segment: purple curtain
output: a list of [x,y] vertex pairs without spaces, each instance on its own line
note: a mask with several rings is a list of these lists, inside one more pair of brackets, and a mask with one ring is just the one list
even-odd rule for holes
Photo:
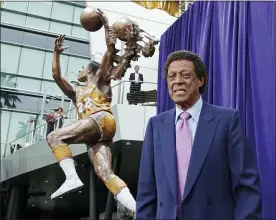
[[276,24],[275,20],[276,2],[217,2],[197,1],[161,36],[159,61],[158,90],[158,99],[157,112],[158,114],[164,111],[174,108],[174,104],[169,97],[166,82],[163,78],[163,68],[167,57],[171,52],[184,49],[192,51],[200,55],[208,69],[208,89],[207,93],[203,95],[203,99],[212,104],[231,107],[238,110],[248,137],[252,145],[257,152],[262,187],[263,199],[263,215],[265,219],[276,219],[275,210],[276,205],[275,200],[275,172],[275,116],[276,112],[275,103],[275,59],[275,28]]

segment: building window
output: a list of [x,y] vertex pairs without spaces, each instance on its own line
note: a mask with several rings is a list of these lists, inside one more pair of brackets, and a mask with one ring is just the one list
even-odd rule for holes
[[85,44],[77,42],[71,41],[68,50],[69,48],[69,53],[85,56],[89,57],[90,55],[90,51],[89,44]]
[[[39,33],[32,33],[27,31],[23,31],[10,28],[2,27],[1,28],[1,40],[14,43],[27,45],[36,47],[50,49],[48,50],[53,50],[54,45],[55,37],[51,37],[43,35]],[[79,42],[72,40],[65,39],[64,44],[65,46],[69,46],[69,48],[65,51],[68,53],[85,56],[89,57],[90,55],[89,42],[85,43],[86,42]],[[73,27],[71,26],[65,25],[60,23],[60,27],[64,27],[67,26],[71,28]],[[55,28],[58,28],[59,24],[58,26]]]
[[[42,106],[43,99],[42,95],[40,96],[29,95],[21,93],[4,90],[2,90],[1,93],[1,108],[5,108],[14,109],[22,111],[35,113],[40,114]],[[46,100],[44,106],[44,114],[48,114],[54,110],[52,109],[56,109],[61,106],[61,98],[56,96],[58,95],[54,93],[52,95],[50,88],[47,92],[47,95]],[[64,101],[64,107],[63,105],[64,112],[69,110],[70,100],[69,101],[67,97]]]
[[55,82],[43,81],[42,82],[41,89],[40,89],[42,93],[46,92],[54,96],[60,96],[64,94]]
[[2,27],[0,29],[1,35],[1,39],[2,41],[6,41],[10,42],[17,43],[21,44],[23,40],[23,34],[24,32],[8,28]]
[[47,42],[47,36],[37,34],[26,32],[24,32],[23,43],[25,45],[26,45],[42,48],[46,48]]
[[1,90],[0,105],[1,108],[17,108],[17,104],[21,102],[22,101],[18,98],[17,94],[13,93],[9,91],[7,91]]
[[15,88],[22,90],[37,92],[40,92],[41,80],[39,79],[31,79],[27,77],[17,76],[19,75],[13,75],[6,73],[1,72],[1,85],[2,87]]
[[80,24],[80,16],[84,9],[83,8],[75,7],[74,14],[73,23],[78,24]]
[[25,15],[21,15],[17,14],[4,11],[2,11],[2,17],[1,22],[3,22],[16,25],[25,26],[26,17]]
[[72,22],[73,20],[74,7],[73,7],[70,5],[68,5],[56,2],[53,2],[52,13],[51,18],[53,18],[59,20],[68,22]]
[[89,39],[89,32],[87,32],[84,28],[75,26],[73,26],[72,31],[72,36],[84,39]]
[[[89,43],[83,43],[71,40],[69,40],[65,38],[63,45],[65,46],[69,46],[69,48],[64,52],[68,53],[85,56],[89,57],[90,56],[90,52]],[[47,44],[46,48],[52,50],[53,50],[54,46],[54,42],[56,38],[50,37],[48,37],[47,42]]]
[[71,35],[71,31],[72,27],[71,25],[61,24],[63,23],[53,22],[53,20],[50,24],[50,28],[49,31],[55,33],[70,35]]
[[[51,97],[49,97],[46,102],[44,112],[45,114],[49,114],[49,113],[53,112],[60,107],[61,107],[61,99],[51,99]],[[65,113],[69,110],[70,102],[71,101],[65,100],[63,106],[64,113],[67,114]],[[42,99],[39,99],[39,105],[41,109],[42,103]],[[41,111],[41,110],[42,109],[38,110]]]
[[16,77],[15,75],[11,75],[6,73],[1,72],[1,87],[5,87],[14,88],[16,87]]
[[32,79],[24,77],[22,77],[18,76],[16,82],[16,88],[23,90],[37,92],[41,91],[40,90],[41,84],[41,80]]
[[18,101],[14,100],[14,106],[16,106],[15,109],[30,112],[39,112],[38,97],[30,96],[16,93],[10,92],[8,93],[12,94],[17,97]]
[[5,1],[4,2],[3,8],[5,8],[17,11],[23,12],[27,12],[28,5],[28,1],[22,2],[24,1],[19,2],[21,1],[17,2]]
[[82,68],[84,66],[89,62],[89,60],[80,58],[73,57],[69,57],[68,65],[68,69],[67,72],[72,72],[76,74],[80,73],[79,72]]
[[[1,141],[2,143],[7,142],[7,138],[9,125],[10,121],[11,112],[7,111],[1,111]],[[5,152],[5,144],[1,145],[1,156],[2,158]]]
[[18,69],[19,59],[20,55],[21,47],[14,46],[3,44],[1,44],[1,72],[12,73],[16,74]]
[[22,48],[21,56],[20,61],[19,69],[18,74],[32,77],[42,77],[43,67],[44,66],[45,52],[40,51],[26,48]]
[[[53,80],[52,73],[52,65],[53,53],[46,52],[45,63],[44,62],[43,77],[44,79],[48,79]],[[64,75],[67,71],[68,60],[68,56],[66,55],[61,54],[60,58],[61,70],[62,75]]]
[[[32,114],[20,113],[16,112],[12,112],[10,121],[12,122],[10,125],[8,133],[8,139],[6,139],[10,142],[11,141],[16,141],[10,144],[24,144],[25,140],[25,134],[27,133],[28,129],[28,123],[30,119],[34,119],[36,117]],[[10,154],[9,150],[8,153],[9,154]],[[16,140],[17,139],[19,140]]]
[[48,31],[50,22],[49,20],[45,20],[32,17],[28,16],[27,18],[26,25],[28,27],[40,30],[43,30]]
[[43,16],[49,18],[51,14],[51,12],[52,2],[46,2],[50,4],[48,4],[42,3],[44,2],[39,2],[29,1],[28,13],[34,14],[36,15]]

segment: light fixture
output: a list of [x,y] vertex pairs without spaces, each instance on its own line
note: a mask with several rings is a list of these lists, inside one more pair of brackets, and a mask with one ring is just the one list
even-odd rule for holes
[[47,179],[45,182],[46,183],[48,183]]
[[63,197],[60,197],[61,200]]
[[82,193],[82,191],[79,191],[79,193]]
[[33,208],[35,205],[32,205]]
[[69,82],[76,86],[82,86],[79,82],[75,81],[71,81]]

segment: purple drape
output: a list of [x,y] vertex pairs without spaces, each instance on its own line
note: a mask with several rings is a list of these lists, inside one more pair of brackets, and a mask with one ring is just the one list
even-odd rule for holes
[[275,104],[275,36],[275,2],[215,2],[197,1],[162,35],[160,45],[158,87],[158,97],[157,114],[175,107],[168,95],[166,82],[163,78],[163,68],[168,54],[174,51],[183,49],[192,51],[200,55],[208,69],[208,92],[202,97],[208,102],[212,104],[232,107],[238,109],[240,115],[247,135],[252,145],[257,152],[262,187],[263,199],[263,215],[265,219],[276,219],[275,210],[276,205],[275,200],[276,193],[275,188],[275,115],[276,111]]

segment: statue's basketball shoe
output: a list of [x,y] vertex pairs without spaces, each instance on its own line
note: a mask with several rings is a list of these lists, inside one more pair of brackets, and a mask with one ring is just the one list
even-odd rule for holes
[[51,199],[54,199],[61,196],[71,192],[76,191],[79,189],[84,186],[84,185],[77,175],[73,159],[69,158],[70,159],[65,159],[60,162],[60,166],[61,166],[66,176],[66,180],[65,181],[58,190],[51,195]]

